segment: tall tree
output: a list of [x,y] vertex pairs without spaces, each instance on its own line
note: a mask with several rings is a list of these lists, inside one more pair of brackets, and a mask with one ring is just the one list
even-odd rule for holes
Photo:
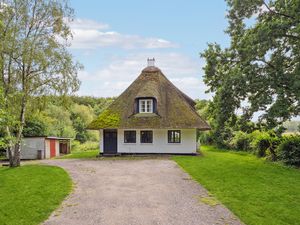
[[300,113],[300,0],[272,0],[268,1],[260,0],[227,0],[229,9],[227,17],[229,22],[229,26],[226,32],[230,35],[231,41],[230,46],[224,49],[218,44],[209,44],[207,49],[200,55],[206,59],[204,82],[209,86],[209,91],[215,93],[214,100],[216,121],[220,132],[228,124],[233,124],[237,121],[236,113],[241,112],[243,121],[249,121],[255,112],[261,111],[260,122],[263,122],[270,128],[274,127]]
[[25,114],[30,97],[45,94],[65,94],[75,91],[79,88],[80,83],[77,77],[77,72],[81,66],[73,61],[72,56],[67,50],[68,42],[72,36],[68,23],[73,17],[73,10],[68,6],[68,2],[64,0],[59,1],[53,0],[2,0],[0,4],[0,20],[3,26],[0,27],[0,84],[3,89],[4,101],[4,106],[16,123],[13,127],[11,123],[5,124],[5,131],[9,141],[8,146],[8,150],[10,162],[10,166],[20,166],[20,146],[23,128],[25,123]]
[[75,139],[81,142],[82,143],[86,142],[90,137],[90,131],[87,131],[86,129],[87,125],[91,123],[95,116],[92,108],[85,105],[80,105],[75,103],[72,108],[71,111],[71,117],[73,124],[73,126],[76,131],[76,135]]

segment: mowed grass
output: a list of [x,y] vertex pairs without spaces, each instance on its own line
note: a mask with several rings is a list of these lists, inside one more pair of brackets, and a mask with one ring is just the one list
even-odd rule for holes
[[56,159],[91,159],[95,158],[96,160],[96,158],[99,154],[99,150],[98,149],[96,150],[90,150],[84,151],[72,152],[69,154],[63,155],[65,156],[56,157]]
[[71,191],[72,183],[68,174],[61,168],[52,166],[40,165],[27,165],[15,168],[0,167],[0,225],[30,225],[39,224],[49,217],[50,214],[59,206],[62,201]]
[[245,223],[249,225],[300,225],[300,169],[289,168],[279,164],[268,162],[262,159],[259,159],[252,155],[234,152],[222,151],[210,146],[202,146],[203,156],[196,157],[190,156],[174,156],[173,159],[197,181],[226,206]]

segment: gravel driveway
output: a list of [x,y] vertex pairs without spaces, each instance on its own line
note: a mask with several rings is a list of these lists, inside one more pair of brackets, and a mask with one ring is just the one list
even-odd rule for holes
[[94,160],[50,160],[45,163],[63,167],[69,172],[75,184],[74,190],[68,198],[63,202],[62,206],[53,213],[44,224],[49,225],[89,225],[93,224],[106,225],[148,225],[152,224],[175,225],[184,225],[237,224],[241,224],[230,211],[220,204],[213,206],[205,201],[208,196],[206,190],[197,183],[190,179],[190,177],[179,168],[176,163],[170,160],[163,159],[149,160]]

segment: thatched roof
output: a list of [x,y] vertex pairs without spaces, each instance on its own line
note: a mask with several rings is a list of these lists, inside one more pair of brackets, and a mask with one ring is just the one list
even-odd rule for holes
[[[166,78],[159,68],[152,66],[147,66],[134,82],[105,110],[88,126],[88,129],[121,128],[119,129],[143,129],[147,128],[154,129],[173,129],[196,128],[202,130],[206,130],[210,129],[209,125],[199,116],[194,107],[195,102],[176,87]],[[135,114],[135,99],[141,97],[154,97],[157,102],[157,113],[151,113]]]

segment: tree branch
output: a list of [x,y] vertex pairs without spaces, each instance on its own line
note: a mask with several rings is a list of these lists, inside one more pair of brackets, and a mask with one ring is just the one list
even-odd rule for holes
[[263,4],[269,11],[270,12],[274,14],[288,18],[295,20],[296,18],[287,14],[276,11],[270,8],[270,6],[264,1],[263,0]]

